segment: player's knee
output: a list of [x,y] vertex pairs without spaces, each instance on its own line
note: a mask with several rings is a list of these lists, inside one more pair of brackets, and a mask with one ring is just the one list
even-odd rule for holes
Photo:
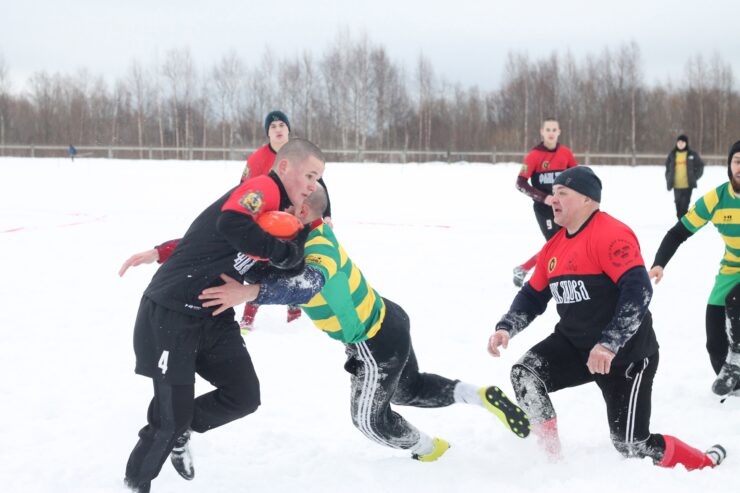
[[556,415],[546,387],[542,379],[531,367],[521,360],[512,366],[511,375],[511,380],[515,393],[517,401],[521,407],[525,410],[533,422],[541,422],[554,417]]
[[541,377],[533,368],[537,368],[539,364],[537,360],[538,356],[528,352],[513,365],[510,374],[511,382],[516,392],[518,397],[522,394],[530,394],[535,393],[540,394],[547,393]]
[[223,398],[224,403],[231,411],[235,415],[242,417],[255,412],[261,403],[260,398],[259,386],[244,386],[246,387],[233,388],[224,393]]

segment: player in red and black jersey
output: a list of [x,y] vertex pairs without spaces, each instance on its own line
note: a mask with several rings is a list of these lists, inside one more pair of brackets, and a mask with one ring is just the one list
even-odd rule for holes
[[[242,182],[247,179],[268,174],[274,165],[276,154],[288,141],[291,132],[289,119],[285,113],[277,109],[267,114],[264,123],[264,128],[269,142],[258,149],[248,157],[242,176]],[[253,329],[254,320],[259,308],[258,304],[246,303],[240,323],[240,329],[245,333]],[[286,321],[289,323],[299,318],[302,312],[297,305],[288,305]],[[327,197],[327,205],[324,215],[324,221],[331,222],[331,207]],[[321,185],[326,189],[325,183],[320,179]]]
[[[561,228],[554,222],[551,205],[552,199],[552,188],[554,181],[561,172],[578,164],[570,149],[559,143],[560,129],[558,121],[553,118],[546,118],[542,123],[540,131],[543,140],[529,152],[525,158],[516,182],[516,188],[533,200],[533,208],[537,222],[547,241]],[[514,284],[521,287],[528,272],[536,264],[536,254],[523,264],[514,268]]]
[[554,219],[562,228],[540,251],[533,276],[518,293],[509,310],[498,323],[489,341],[489,352],[494,356],[500,356],[499,348],[508,346],[509,339],[528,326],[534,318],[544,312],[550,299],[555,298],[560,319],[552,334],[526,352],[512,368],[511,378],[519,403],[529,416],[532,430],[550,456],[556,459],[560,453],[556,414],[548,393],[590,382],[598,384],[605,401],[612,441],[616,449],[627,457],[651,457],[658,466],[671,467],[682,463],[688,470],[718,465],[725,456],[724,448],[716,445],[706,452],[702,452],[669,435],[653,434],[649,431],[652,383],[658,364],[658,347],[648,306],[652,295],[652,289],[636,237],[629,227],[600,210],[601,182],[589,167],[576,167],[563,172],[554,180],[554,195],[552,200]]
[[[280,150],[276,170],[267,175],[247,180],[218,199],[197,217],[171,254],[154,275],[142,298],[134,328],[135,372],[153,379],[154,395],[147,414],[148,423],[139,433],[139,440],[128,460],[125,483],[134,491],[146,493],[174,446],[186,448],[191,430],[202,433],[244,416],[256,410],[260,403],[259,383],[232,309],[214,317],[212,308],[204,308],[198,296],[206,288],[222,284],[221,274],[226,273],[241,281],[263,260],[280,269],[291,269],[303,265],[303,246],[308,230],[293,241],[279,240],[262,230],[254,218],[265,212],[299,207],[315,189],[325,167],[323,154],[313,143],[295,138]],[[217,388],[194,399],[195,372]],[[177,455],[173,454],[175,466],[182,476],[192,480],[192,466],[177,463]],[[130,259],[121,269],[121,273],[134,264]]]

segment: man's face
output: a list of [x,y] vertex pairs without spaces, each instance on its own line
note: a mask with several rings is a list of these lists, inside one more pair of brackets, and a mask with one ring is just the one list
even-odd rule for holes
[[678,140],[676,144],[677,149],[680,151],[681,151],[685,150],[686,146],[686,142],[682,140]]
[[735,190],[740,190],[740,152],[733,154],[730,165],[731,169],[732,177],[732,185]]
[[540,131],[544,144],[549,148],[554,148],[557,144],[560,133],[559,123],[556,121],[545,121]]
[[288,160],[281,160],[278,166],[278,174],[293,205],[299,210],[303,204],[304,199],[316,190],[318,180],[324,172],[325,165],[321,160],[311,155],[309,158],[301,162],[289,163]]
[[270,123],[268,130],[268,137],[271,144],[273,148],[278,148],[288,142],[289,136],[289,130],[287,125],[282,121],[277,120]]
[[574,190],[562,185],[553,185],[553,196],[552,205],[555,223],[565,228],[574,225],[580,216],[579,212],[585,205],[587,197]]

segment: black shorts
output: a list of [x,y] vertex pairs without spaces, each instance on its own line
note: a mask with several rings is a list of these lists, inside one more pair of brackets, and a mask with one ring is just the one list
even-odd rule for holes
[[142,297],[134,329],[134,347],[136,358],[136,373],[173,385],[189,385],[195,383],[195,374],[199,369],[213,367],[242,358],[250,358],[240,332],[238,324],[232,317],[196,317],[173,311],[155,303],[147,297]]
[[533,202],[533,208],[538,225],[546,240],[550,239],[562,228],[554,222],[554,214],[551,206],[538,202]]
[[[533,372],[544,383],[548,393],[594,381],[599,386],[607,408],[607,414],[612,440],[625,443],[633,443],[647,440],[650,435],[649,429],[651,410],[652,383],[658,366],[659,356],[657,352],[650,356],[624,366],[612,366],[609,373],[605,375],[590,373],[586,365],[590,352],[578,349],[559,333],[555,332],[529,350],[517,363]],[[584,411],[593,406],[584,405]]]

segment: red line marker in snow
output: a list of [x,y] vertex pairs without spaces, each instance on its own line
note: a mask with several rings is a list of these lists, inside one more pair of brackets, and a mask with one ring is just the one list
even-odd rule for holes
[[[88,217],[87,219],[66,223],[51,225],[40,227],[24,227],[24,226],[12,228],[4,230],[0,230],[0,233],[8,233],[32,230],[37,229],[41,229],[45,227],[60,227],[58,228],[70,227],[88,224],[93,222],[97,222],[106,219],[105,215],[97,217]],[[67,216],[82,217],[87,215],[84,213],[68,213]]]

